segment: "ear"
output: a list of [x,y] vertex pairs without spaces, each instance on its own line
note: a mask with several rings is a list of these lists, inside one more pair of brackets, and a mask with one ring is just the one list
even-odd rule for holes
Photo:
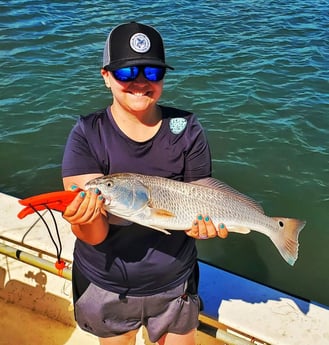
[[110,88],[111,87],[110,82],[109,76],[110,72],[102,68],[100,72],[104,80],[104,82],[107,88]]
[[103,77],[104,77],[104,76],[109,74],[109,72],[103,68],[102,68],[100,72]]

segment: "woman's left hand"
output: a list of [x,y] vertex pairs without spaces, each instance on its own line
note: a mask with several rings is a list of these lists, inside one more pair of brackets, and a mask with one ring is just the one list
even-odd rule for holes
[[198,215],[196,219],[192,224],[192,226],[190,230],[186,230],[185,233],[189,236],[198,239],[206,239],[210,238],[219,237],[225,239],[228,235],[228,231],[226,227],[223,223],[220,223],[217,228],[211,220],[209,216],[206,216]]

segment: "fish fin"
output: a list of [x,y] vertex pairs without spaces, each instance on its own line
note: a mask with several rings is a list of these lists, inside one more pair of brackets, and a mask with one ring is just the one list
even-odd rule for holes
[[246,227],[238,226],[226,226],[228,231],[230,232],[234,232],[242,234],[249,234],[251,231],[251,229]]
[[264,214],[264,211],[261,205],[256,201],[250,197],[238,191],[224,182],[221,181],[211,177],[206,177],[208,178],[205,178],[190,182],[190,183],[214,189],[231,194],[232,194],[243,202],[247,203],[247,204],[255,209],[259,212],[263,214]]
[[160,228],[151,224],[150,224],[146,225],[146,226],[157,231],[159,231],[167,235],[171,235],[171,233],[167,230],[163,228]]
[[150,209],[153,216],[156,217],[167,217],[171,218],[172,217],[177,217],[173,213],[169,211],[164,209],[160,209],[154,208],[151,207]]
[[[151,215],[153,218],[170,217],[175,217],[175,215],[171,212],[167,210],[163,209],[154,208],[153,209],[152,204],[150,201],[148,208],[148,209],[151,213]],[[147,224],[146,226],[153,229],[164,233],[168,235],[171,235],[171,233],[165,229],[152,224]],[[141,224],[144,225],[146,224]]]
[[[176,215],[169,211],[164,209],[162,209],[152,208],[151,206],[150,210],[153,218],[163,218],[163,217],[167,218],[176,217]],[[150,227],[152,227],[151,228],[162,232],[168,235],[172,234],[171,233],[165,229],[151,224],[146,225]]]
[[298,219],[277,217],[272,217],[273,220],[277,221],[281,236],[270,237],[273,242],[286,262],[292,266],[293,266],[298,257],[298,250],[299,244],[298,240],[299,234],[306,224],[306,222]]

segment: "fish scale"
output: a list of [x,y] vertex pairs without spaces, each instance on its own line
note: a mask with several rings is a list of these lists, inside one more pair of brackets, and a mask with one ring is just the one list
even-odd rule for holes
[[[191,225],[191,214],[195,215],[200,214],[209,215],[216,224],[225,222],[227,228],[230,223],[235,224],[238,219],[247,221],[251,210],[243,203],[220,191],[211,189],[204,186],[190,186],[190,184],[184,184],[182,187],[182,183],[166,179],[153,179],[153,177],[145,176],[142,180],[145,185],[150,189],[150,199],[153,207],[155,208],[172,210],[176,216],[162,221],[169,229],[176,229],[173,227],[176,223],[179,229],[188,229]],[[263,219],[264,226],[271,222],[268,218],[259,213],[258,217]],[[249,225],[255,223],[251,221],[255,217],[250,217]],[[182,189],[172,188],[178,185]],[[245,213],[241,210],[246,207]],[[191,200],[197,200],[198,202],[191,202]],[[273,225],[277,222],[271,221]]]

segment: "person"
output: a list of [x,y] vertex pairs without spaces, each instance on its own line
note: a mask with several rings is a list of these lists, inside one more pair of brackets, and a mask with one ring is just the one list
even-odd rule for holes
[[[136,224],[130,224],[106,213],[103,209],[104,200],[98,189],[86,191],[82,190],[64,212],[63,217],[69,222],[76,237],[73,268],[73,294],[76,321],[81,328],[96,335],[101,345],[134,344],[137,332],[142,324],[146,327],[150,340],[161,345],[194,344],[200,306],[200,301],[197,292],[198,271],[195,239],[201,239],[227,236],[227,230],[223,224],[216,228],[208,215],[197,215],[195,220],[191,219],[191,228],[185,231],[173,231],[170,236]],[[105,109],[80,118],[69,135],[64,152],[62,170],[64,188],[68,190],[83,189],[86,182],[94,178],[112,173],[127,172],[155,175],[188,182],[211,176],[211,160],[209,147],[203,129],[193,113],[158,104],[163,88],[163,80],[167,70],[173,68],[166,63],[163,42],[157,30],[150,26],[134,22],[116,26],[110,33],[105,44],[101,74],[107,87],[112,92],[112,104]]]

